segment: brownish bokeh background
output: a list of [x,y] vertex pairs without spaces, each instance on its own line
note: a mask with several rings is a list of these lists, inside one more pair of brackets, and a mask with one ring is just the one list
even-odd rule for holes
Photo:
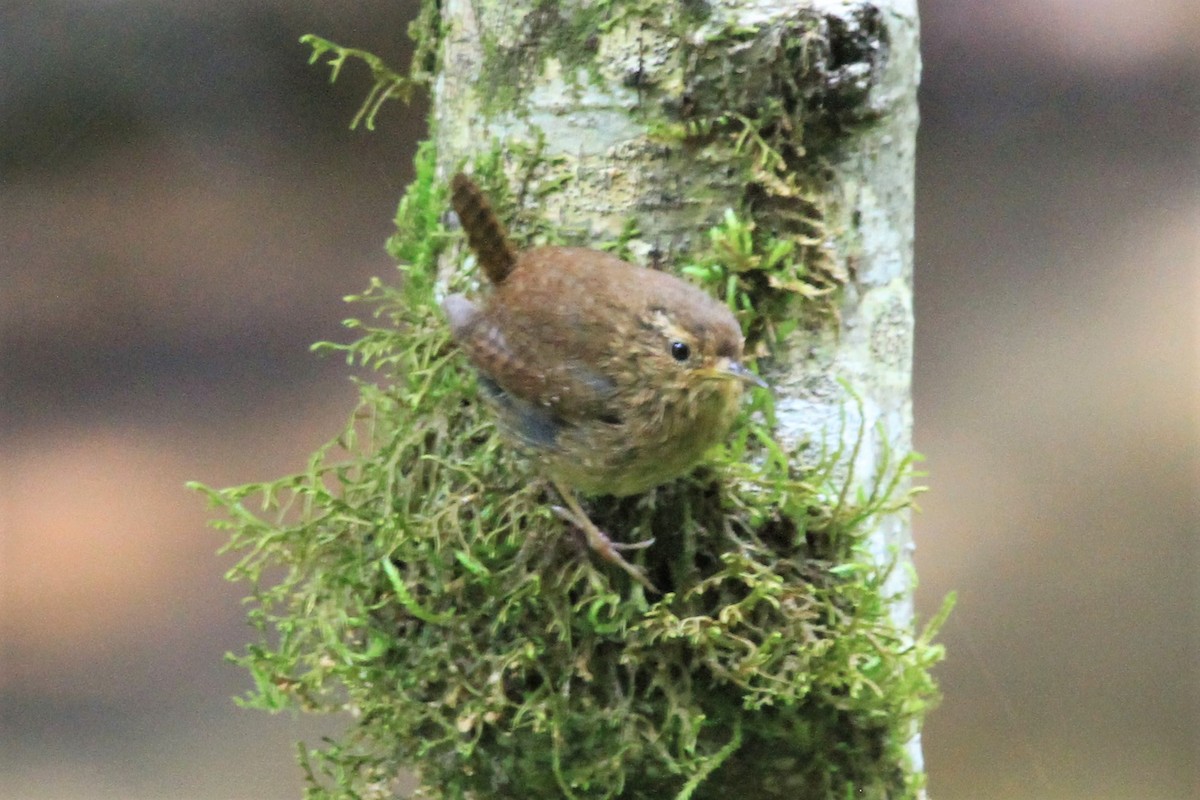
[[[239,710],[228,699],[248,689],[248,677],[221,658],[247,641],[241,587],[227,585],[202,501],[182,488],[188,478],[221,485],[283,475],[337,430],[355,402],[344,364],[308,353],[312,340],[344,337],[340,297],[393,270],[382,248],[422,125],[423,109],[387,108],[374,135],[345,129],[367,84],[353,67],[331,88],[296,39],[309,31],[406,63],[409,2],[8,2],[0,10],[0,790],[2,798],[298,798],[301,786],[290,743],[340,724]],[[934,800],[1174,800],[1200,796],[1200,334],[1200,6],[1192,0],[931,0],[922,5],[926,61],[918,184],[916,406],[918,448],[927,455],[931,489],[917,523],[921,610],[928,616],[949,589],[959,591],[959,607],[942,636],[950,655],[939,671],[946,699],[928,722],[925,743]]]

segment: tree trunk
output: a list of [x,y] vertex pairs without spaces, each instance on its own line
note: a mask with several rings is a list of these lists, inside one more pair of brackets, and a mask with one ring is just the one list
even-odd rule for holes
[[[435,80],[433,121],[439,173],[446,178],[467,164],[507,198],[498,203],[516,237],[528,243],[548,237],[593,247],[618,242],[631,259],[675,271],[688,264],[717,291],[729,291],[774,389],[773,435],[781,448],[807,467],[835,454],[832,476],[850,485],[845,497],[878,489],[881,479],[911,448],[911,413],[913,176],[919,66],[915,0],[775,2],[752,0],[587,3],[528,0],[444,0],[440,71]],[[910,515],[899,501],[872,518],[863,543],[887,579],[879,591],[898,630],[912,631],[910,570],[889,568],[910,558]],[[746,796],[809,796],[768,770],[750,778]],[[920,780],[864,780],[875,796],[905,796]],[[920,749],[914,724],[901,773],[920,774]],[[748,231],[751,244],[739,251],[732,243],[738,230]],[[769,251],[788,248],[787,264],[771,264]],[[803,704],[762,713],[804,715]],[[903,474],[891,491],[902,496],[909,486]],[[444,280],[460,261],[443,259]],[[730,765],[733,774],[752,775],[752,769]],[[630,786],[627,797],[647,796]]]

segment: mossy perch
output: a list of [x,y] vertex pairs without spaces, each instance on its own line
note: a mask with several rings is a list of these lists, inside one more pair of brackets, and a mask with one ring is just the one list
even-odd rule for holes
[[[877,146],[897,109],[864,113],[888,81],[876,76],[814,106],[809,81],[826,86],[835,60],[876,39],[890,48],[878,75],[911,69],[916,53],[893,44],[915,15],[866,4],[839,14],[794,8],[756,32],[736,23],[734,4],[614,2],[591,4],[596,41],[571,42],[572,23],[531,49],[528,27],[509,27],[503,16],[465,20],[446,15],[422,44],[423,64],[452,64],[435,103],[435,142],[422,145],[389,248],[402,270],[397,281],[376,281],[356,300],[374,309],[351,345],[325,345],[375,373],[343,435],[314,455],[305,472],[269,483],[208,492],[228,516],[229,550],[241,558],[229,575],[255,587],[250,615],[262,638],[236,658],[256,680],[249,706],[352,712],[345,734],[303,757],[312,797],[389,797],[402,770],[418,770],[420,798],[897,798],[918,796],[924,777],[909,745],[935,690],[929,672],[941,649],[911,629],[904,530],[911,497],[906,412],[907,374],[866,380],[844,347],[886,355],[891,342],[864,313],[893,316],[911,277],[907,253],[894,274],[880,275],[879,255],[854,221],[883,186],[851,168],[854,146]],[[637,557],[674,588],[662,597],[648,596],[617,570],[596,567],[548,510],[546,490],[521,457],[502,445],[477,399],[475,381],[450,345],[438,298],[466,286],[461,235],[444,227],[446,177],[468,158],[517,237],[602,245],[685,270],[727,299],[781,381],[777,400],[759,395],[699,471],[642,496],[593,502],[588,509],[599,526],[658,542]],[[665,187],[653,209],[638,199],[648,189],[620,166],[603,179],[633,198],[583,214],[604,154],[562,146],[540,111],[520,106],[518,94],[538,94],[542,80],[583,98],[611,90],[615,105],[659,157],[642,177]],[[717,85],[715,61],[735,38],[734,53],[782,54],[789,67],[750,71],[795,100],[749,118],[737,86]],[[456,114],[477,111],[470,69],[488,58],[527,77],[495,117],[451,128]],[[638,79],[613,83],[609,54],[641,52]],[[560,3],[499,4],[553,26]],[[822,401],[824,409],[807,435],[788,425],[789,415]],[[705,47],[672,51],[670,40],[697,42],[700,30]],[[676,177],[681,152],[696,162]],[[678,102],[681,87],[692,90],[692,106]],[[684,186],[701,187],[678,207]]]

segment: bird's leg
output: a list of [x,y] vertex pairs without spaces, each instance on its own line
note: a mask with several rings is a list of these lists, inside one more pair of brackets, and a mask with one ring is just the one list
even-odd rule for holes
[[589,547],[606,560],[620,567],[639,583],[656,594],[660,594],[659,590],[650,582],[642,569],[629,563],[618,551],[643,549],[653,544],[654,539],[628,544],[614,542],[590,520],[577,501],[572,490],[557,481],[552,481],[568,508],[556,507],[552,508],[559,517],[577,526],[584,532]]

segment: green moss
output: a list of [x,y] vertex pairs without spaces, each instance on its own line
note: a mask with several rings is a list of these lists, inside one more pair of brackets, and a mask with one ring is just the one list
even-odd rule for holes
[[777,341],[784,339],[800,324],[815,328],[835,312],[824,299],[839,287],[822,276],[813,277],[809,272],[813,258],[821,258],[823,242],[815,237],[783,236],[759,233],[755,221],[740,217],[731,209],[727,209],[723,220],[708,231],[708,246],[681,269],[684,273],[696,279],[714,294],[723,298],[739,319],[746,337],[748,351],[757,356],[767,356]]
[[353,59],[366,65],[371,71],[373,83],[357,113],[351,122],[350,128],[355,130],[361,122],[369,130],[374,130],[374,122],[381,107],[389,100],[410,101],[414,88],[429,84],[435,74],[441,38],[440,0],[422,0],[418,16],[409,26],[409,35],[416,45],[408,73],[404,76],[390,68],[378,56],[360,49],[342,46],[313,34],[306,34],[300,38],[301,43],[309,45],[312,50],[308,64],[314,64],[326,55],[330,56],[326,63],[330,68],[330,83],[335,82],[347,60]]
[[[475,377],[451,344],[438,304],[437,263],[461,237],[442,228],[447,201],[431,143],[417,153],[416,177],[399,206],[389,250],[401,267],[396,282],[375,281],[353,301],[371,314],[347,323],[359,338],[347,345],[320,344],[376,376],[360,382],[360,402],[343,432],[313,456],[304,472],[270,482],[204,492],[221,511],[236,563],[227,576],[251,585],[249,617],[260,637],[232,660],[249,670],[255,686],[242,702],[266,710],[349,711],[344,734],[300,755],[312,798],[388,797],[398,772],[415,767],[427,798],[897,798],[914,796],[922,778],[909,767],[904,748],[936,692],[928,671],[942,650],[930,641],[937,619],[917,638],[893,621],[888,566],[865,552],[863,543],[881,518],[909,506],[913,457],[890,453],[883,432],[861,429],[840,437],[850,450],[787,451],[775,441],[772,398],[756,392],[728,440],[693,474],[641,496],[593,501],[588,512],[619,540],[657,539],[636,557],[665,595],[650,595],[622,572],[601,564],[549,508],[556,499],[525,460],[498,438],[489,414],[476,400]],[[754,216],[730,212],[693,258],[695,275],[725,293],[760,342],[779,330],[780,298],[809,296],[808,260],[792,238]],[[474,172],[523,240],[554,235],[520,217],[530,185],[546,191],[556,167],[534,147],[521,158],[517,181],[501,168],[512,156],[497,149],[474,164]],[[869,436],[882,453],[876,473],[863,480],[845,471]]]
[[564,79],[573,86],[581,71],[591,80],[600,80],[594,66],[599,34],[609,30],[622,13],[622,3],[615,0],[580,3],[563,3],[558,0],[536,0],[527,13],[515,12],[509,29],[504,32],[481,30],[481,43],[484,60],[483,74],[493,76],[490,83],[492,89],[482,97],[484,112],[491,117],[499,110],[509,110],[520,105],[517,99],[543,70],[548,59],[554,59],[561,65]]
[[[820,116],[805,99],[810,82],[818,80],[813,42],[818,40],[816,20],[801,18],[775,44],[758,40],[752,32],[733,30],[714,31],[690,56],[684,91],[685,103],[663,105],[669,113],[651,126],[661,140],[679,146],[688,156],[704,163],[719,164],[737,176],[742,189],[736,205],[710,232],[711,261],[695,265],[695,273],[707,283],[719,285],[740,314],[755,316],[760,323],[749,326],[750,339],[770,344],[778,333],[771,320],[797,320],[811,327],[836,320],[842,288],[849,278],[832,253],[830,219],[836,219],[837,210],[827,206],[823,153],[807,151],[804,139]],[[807,300],[802,306],[790,301],[798,297]]]
[[350,125],[353,130],[361,123],[365,123],[367,130],[374,130],[375,118],[382,105],[390,99],[397,99],[407,102],[411,97],[414,81],[408,77],[395,72],[378,57],[368,52],[354,48],[344,47],[312,34],[306,34],[299,40],[313,49],[308,63],[313,64],[329,53],[330,82],[335,82],[348,59],[360,61],[370,68],[374,81],[371,88]]
[[[648,81],[638,90],[646,95],[639,105],[647,127],[659,141],[719,174],[732,176],[731,211],[710,231],[712,261],[694,263],[690,272],[723,293],[740,314],[758,318],[747,330],[752,342],[770,345],[780,332],[771,320],[793,320],[812,329],[836,323],[844,286],[851,279],[847,253],[835,253],[833,242],[842,237],[848,225],[829,187],[830,164],[842,158],[850,129],[870,125],[879,117],[869,100],[887,57],[886,29],[877,10],[866,6],[849,14],[820,14],[798,7],[790,20],[762,31],[711,22],[701,28],[705,36],[683,35],[681,25],[694,32],[690,20],[657,13],[641,20],[644,27],[687,44],[679,50],[678,80]],[[748,267],[743,256],[752,252],[759,262]],[[733,265],[720,260],[733,255]]]
[[410,78],[428,85],[437,73],[442,39],[441,16],[442,0],[421,0],[419,11],[415,20],[409,25],[408,34],[416,46],[412,58],[410,69]]
[[553,225],[537,211],[544,206],[541,200],[559,191],[570,179],[566,158],[548,153],[544,136],[536,130],[531,141],[493,141],[491,147],[474,158],[471,167],[473,178],[483,190],[500,219],[504,221],[514,242],[521,248],[563,244],[564,231]]

